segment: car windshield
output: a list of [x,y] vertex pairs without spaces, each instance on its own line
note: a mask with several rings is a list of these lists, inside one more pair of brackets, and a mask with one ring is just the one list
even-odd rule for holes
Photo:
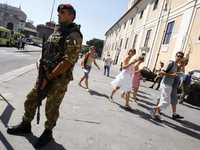
[[200,72],[194,72],[192,76],[196,78],[199,78],[200,80]]

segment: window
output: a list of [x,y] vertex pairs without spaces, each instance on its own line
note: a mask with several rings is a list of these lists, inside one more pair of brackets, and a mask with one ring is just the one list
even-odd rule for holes
[[122,28],[122,25],[121,27],[120,25],[118,33],[119,32],[120,32]]
[[149,42],[150,36],[152,30],[151,29],[147,31],[146,38],[145,37],[144,47],[147,47]]
[[129,38],[127,38],[126,41],[125,46],[125,50],[127,47]]
[[112,45],[112,51],[114,48],[114,42]]
[[115,49],[117,49],[117,41],[115,44]]
[[132,48],[134,49],[136,44],[138,35],[136,34],[134,38],[133,44]]
[[171,21],[173,22],[169,22],[167,26],[167,27],[164,38],[163,43],[164,44],[169,44],[173,30],[174,25],[175,21]]
[[168,2],[166,2],[164,8],[165,11],[169,10],[168,9]]
[[144,10],[143,9],[140,13],[140,20],[143,16]]
[[131,26],[133,22],[133,18],[131,18],[130,24]]
[[120,49],[122,47],[123,39],[121,39],[120,44]]
[[159,0],[155,0],[153,10],[155,10],[157,8]]
[[126,21],[124,24],[124,30],[126,27]]

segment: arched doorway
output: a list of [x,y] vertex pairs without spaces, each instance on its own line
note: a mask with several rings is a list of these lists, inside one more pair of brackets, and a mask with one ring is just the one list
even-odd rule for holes
[[7,27],[9,30],[13,30],[14,26],[13,23],[9,22],[7,25]]

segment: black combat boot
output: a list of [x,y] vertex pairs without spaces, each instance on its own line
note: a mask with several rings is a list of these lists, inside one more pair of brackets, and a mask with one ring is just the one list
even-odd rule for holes
[[36,149],[39,149],[45,146],[51,141],[53,140],[52,131],[53,130],[45,129],[41,136],[39,138],[34,146]]
[[30,134],[31,132],[31,123],[26,121],[22,121],[19,125],[15,126],[12,127],[7,129],[7,133],[13,135],[17,135]]

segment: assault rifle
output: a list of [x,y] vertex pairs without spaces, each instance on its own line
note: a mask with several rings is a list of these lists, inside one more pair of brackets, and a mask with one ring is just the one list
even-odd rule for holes
[[[42,53],[40,60],[38,75],[37,84],[36,82],[37,98],[37,124],[39,124],[40,118],[40,107],[42,104],[42,100],[46,98],[47,94],[48,91],[50,87],[51,81],[49,81],[47,76],[58,64],[58,63],[62,61],[62,58],[63,54],[61,53],[57,53],[56,55],[50,51],[50,50],[54,48],[51,44],[43,42]],[[42,89],[43,84],[46,79],[47,83]]]

